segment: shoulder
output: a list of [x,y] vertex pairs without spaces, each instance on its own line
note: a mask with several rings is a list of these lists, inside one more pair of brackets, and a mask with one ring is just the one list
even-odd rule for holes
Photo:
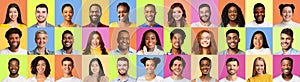
[[114,22],[110,24],[109,27],[118,27],[118,22]]
[[226,82],[226,80],[227,82],[226,77],[225,77],[220,80],[218,81],[221,82]]
[[193,22],[191,25],[191,27],[199,27],[200,26],[200,22]]
[[48,76],[46,80],[44,81],[47,81],[54,82],[54,78],[53,78],[49,76]]
[[88,82],[91,78],[91,76],[90,75],[86,76],[83,80],[84,82]]
[[109,80],[107,76],[101,76],[100,79],[101,77],[100,82],[108,82]]
[[172,81],[171,77],[170,76],[166,78],[165,77],[164,82]]

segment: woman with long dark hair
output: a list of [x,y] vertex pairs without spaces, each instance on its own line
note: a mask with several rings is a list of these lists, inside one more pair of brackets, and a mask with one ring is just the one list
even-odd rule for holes
[[22,18],[21,13],[19,6],[15,3],[13,3],[9,4],[9,5],[6,12],[6,16],[4,24],[1,24],[0,27],[25,27],[26,29],[26,25],[22,22]]
[[188,27],[188,24],[186,20],[186,12],[182,4],[180,3],[176,3],[172,4],[172,5],[168,13],[168,26],[171,27]]
[[107,75],[106,77],[105,75],[103,67],[101,62],[98,58],[94,58],[90,61],[89,66],[89,75],[84,78],[83,82],[109,82]]
[[141,43],[138,49],[138,50],[137,54],[140,55],[162,55],[164,54],[163,49],[162,49],[160,40],[158,34],[155,30],[149,29],[151,30],[147,30],[143,35]]
[[255,54],[262,55],[267,55],[265,54],[271,55],[271,50],[269,48],[265,34],[261,31],[256,31],[253,35],[251,39],[250,48],[250,50],[247,50],[246,53],[248,55],[252,55],[250,54],[257,55]]
[[108,54],[107,49],[106,51],[105,45],[102,38],[101,34],[97,31],[92,31],[89,36],[85,49],[83,51],[83,55],[97,55],[104,54]]

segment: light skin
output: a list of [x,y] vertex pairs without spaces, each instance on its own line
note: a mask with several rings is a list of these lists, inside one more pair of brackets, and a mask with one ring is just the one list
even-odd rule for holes
[[203,54],[208,54],[208,52],[207,52],[209,48],[211,42],[210,38],[211,38],[210,34],[207,32],[202,32],[204,33],[200,36],[200,40],[197,40],[201,43],[198,43],[202,46],[203,52]]
[[155,19],[156,12],[154,8],[155,7],[149,6],[148,6],[144,8],[144,13],[146,20],[146,24],[150,26],[154,26],[152,25],[156,24]]
[[147,81],[152,81],[156,76],[154,72],[154,71],[156,67],[155,66],[155,62],[152,60],[147,60],[145,64],[146,72],[146,73],[145,77]]
[[265,9],[262,7],[257,7],[255,8],[253,13],[254,13],[255,20],[257,24],[260,24],[264,22],[265,14]]
[[93,34],[91,42],[91,47],[96,48],[99,46],[101,46],[100,43],[100,36],[97,34]]
[[184,41],[182,39],[182,35],[178,33],[175,33],[171,40],[172,46],[172,50],[171,50],[173,54],[180,54],[181,52],[181,45],[182,45]]
[[290,36],[284,33],[281,33],[280,40],[282,49],[284,53],[284,54],[292,47],[293,39],[294,41],[293,37]]
[[39,7],[36,9],[35,16],[36,14],[36,18],[38,22],[37,23],[39,27],[46,27],[46,21],[48,14],[47,9],[45,8]]
[[8,24],[11,26],[16,27],[18,24],[17,20],[18,16],[18,12],[19,13],[15,7],[13,7],[9,9],[9,14],[10,22]]
[[118,40],[118,47],[120,51],[121,49],[122,54],[125,54],[123,55],[127,54],[127,53],[129,49],[130,41],[130,37],[129,33],[125,32],[121,32],[118,37],[117,42]]
[[127,61],[118,61],[117,63],[117,67],[119,75],[119,78],[122,80],[120,81],[125,81],[128,76],[127,74],[129,67],[129,65]]
[[237,17],[237,8],[235,7],[230,7],[228,11],[228,16],[230,21],[229,22],[230,26],[234,27],[238,25],[236,24],[235,21]]
[[292,71],[292,65],[291,61],[287,60],[283,60],[281,63],[281,66],[282,76],[285,81],[290,81],[291,80],[293,76]]
[[201,24],[205,26],[209,26],[211,24],[210,20],[211,12],[208,7],[203,7],[199,9],[199,16],[201,21],[200,22]]
[[281,13],[282,13],[282,17],[284,22],[288,22],[291,21],[294,14],[292,11],[292,8],[288,6],[286,7],[284,7]]
[[99,75],[100,69],[99,63],[97,61],[93,61],[91,66],[91,70],[93,74],[92,75],[93,77],[97,77]]
[[74,15],[73,9],[69,6],[67,6],[63,8],[62,16],[64,17],[64,21],[61,25],[61,26],[68,27],[74,27],[75,25],[72,21],[73,13]]
[[183,12],[181,8],[179,7],[175,7],[173,10],[173,11],[172,15],[176,22],[176,26],[179,27],[180,27],[180,19],[182,19]]
[[173,73],[171,77],[173,80],[179,80],[183,79],[182,75],[183,69],[184,68],[182,64],[182,61],[178,60],[175,60],[171,68],[171,69]]
[[67,33],[65,34],[64,35],[62,40],[63,48],[67,53],[67,54],[71,54],[72,52],[72,47],[74,39],[72,35]]
[[102,17],[102,12],[100,8],[96,6],[92,6],[90,9],[89,14],[90,19],[92,24],[95,26],[97,26],[100,21],[101,15]]
[[62,65],[62,69],[64,73],[64,77],[63,75],[64,78],[68,78],[72,77],[72,70],[74,66],[73,65],[71,61],[63,61]]
[[265,72],[264,66],[265,68],[264,63],[262,60],[257,60],[255,63],[255,70],[257,73],[257,75],[263,74],[264,70]]
[[35,40],[35,41],[37,45],[37,49],[39,52],[39,53],[43,55],[44,53],[45,55],[46,46],[48,39],[48,38],[47,34],[37,34]]
[[9,35],[8,40],[8,42],[10,46],[8,49],[12,52],[18,52],[18,49],[20,44],[20,40],[21,36],[20,38],[19,34],[14,34],[16,33]]
[[261,49],[263,44],[263,38],[262,34],[255,34],[253,40],[254,48],[257,49]]
[[121,27],[126,27],[130,26],[131,22],[129,22],[129,13],[128,9],[124,6],[122,6],[122,5],[117,8],[117,9],[119,20],[118,24],[120,28]]
[[39,60],[37,66],[36,67],[37,71],[36,75],[36,79],[38,82],[42,82],[46,80],[47,77],[44,75],[44,73],[46,69],[46,64],[44,60]]
[[228,50],[227,48],[229,54],[236,54],[238,51],[238,44],[240,41],[240,40],[237,34],[235,33],[229,33],[226,37],[226,41],[228,46]]
[[157,39],[154,33],[153,32],[149,32],[146,34],[145,41],[148,52],[153,52],[156,44],[157,43]]
[[237,61],[231,61],[226,64],[226,68],[228,73],[228,76],[225,78],[229,81],[234,81],[238,79],[237,74],[236,76],[237,71],[239,68],[238,63],[237,65]]
[[18,74],[19,68],[19,63],[15,60],[14,60],[10,62],[8,68],[10,72],[10,73],[9,77],[14,78],[18,77],[20,75]]

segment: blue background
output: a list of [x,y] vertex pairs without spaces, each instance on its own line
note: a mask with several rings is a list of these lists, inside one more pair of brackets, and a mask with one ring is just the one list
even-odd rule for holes
[[136,1],[134,0],[110,0],[109,5],[110,12],[109,13],[110,20],[109,21],[110,25],[112,22],[118,22],[119,20],[117,10],[117,5],[122,2],[126,2],[129,6],[130,7],[129,16],[129,21],[133,23],[136,23]]
[[251,39],[253,35],[253,33],[257,31],[261,31],[265,34],[267,41],[269,47],[272,52],[272,28],[246,28],[246,50],[249,50],[250,49]]
[[48,37],[48,41],[46,45],[46,49],[53,51],[54,51],[54,28],[28,28],[28,51],[30,51],[36,48],[37,45],[36,44],[34,38],[35,40],[35,35],[36,31],[41,30],[45,30],[47,33]]
[[144,65],[143,62],[142,64],[140,60],[145,57],[150,58],[157,57],[161,59],[161,61],[157,66],[155,70],[155,74],[161,77],[165,76],[164,75],[164,56],[162,55],[151,55],[147,56],[141,55],[137,55],[136,63],[137,65],[136,64],[137,68],[136,70],[137,74],[137,78],[146,74],[146,70]]
[[61,10],[63,5],[69,3],[67,4],[71,4],[73,8],[74,13],[72,19],[72,21],[73,23],[81,25],[82,17],[81,19],[82,13],[81,14],[82,10],[82,5],[81,7],[82,0],[55,0],[55,25],[59,25],[59,24],[63,23],[64,19],[63,15],[62,17],[62,12]]

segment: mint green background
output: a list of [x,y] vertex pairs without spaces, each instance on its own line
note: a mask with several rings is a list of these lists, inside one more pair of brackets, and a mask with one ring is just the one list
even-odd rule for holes
[[81,52],[82,52],[82,44],[81,46],[82,42],[82,29],[80,28],[55,28],[55,33],[54,31],[55,35],[54,37],[55,43],[55,49],[54,47],[55,51],[56,51],[60,49],[62,49],[63,46],[61,41],[62,39],[62,33],[66,30],[70,30],[72,33],[74,38],[73,49],[77,50]]
[[136,18],[137,21],[136,22],[137,27],[142,24],[145,23],[146,19],[145,20],[144,10],[144,6],[147,4],[153,4],[155,6],[156,10],[157,14],[156,12],[155,20],[157,23],[163,26],[164,18],[164,0],[137,0],[136,3],[136,12],[137,10],[136,15],[137,15]]
[[[191,28],[179,28],[181,29],[185,32],[186,36],[186,37],[183,44],[181,48],[186,54],[190,54],[191,52],[191,47],[192,49],[191,42]],[[170,39],[170,35],[171,31],[172,31],[177,28],[164,28],[164,49],[165,53],[169,52],[172,47],[171,41]]]
[[[282,30],[283,29],[285,28],[273,28],[273,53],[279,52],[282,48],[281,46],[280,39],[280,34]],[[292,29],[294,34],[293,35],[294,40],[292,44],[292,48],[297,49],[295,50],[300,50],[300,45],[299,47],[300,43],[300,39],[299,36],[300,38],[300,33],[296,33],[299,32],[300,32],[300,28],[290,28]]]
[[27,60],[27,55],[0,55],[0,60],[1,60],[0,64],[1,66],[0,68],[1,72],[0,77],[0,81],[1,81],[6,77],[9,75],[8,64],[9,60],[12,58],[17,58],[19,61],[20,62],[19,67],[19,71],[18,73],[22,76],[26,78],[27,76],[27,65],[28,67]]
[[109,72],[109,80],[111,81],[117,78],[118,76],[117,63],[117,59],[121,57],[126,57],[129,61],[129,67],[128,72],[127,72],[130,77],[135,78],[136,78],[136,55],[125,55],[127,56],[123,55],[110,55],[109,58],[109,63],[110,61],[109,67],[110,71]]
[[226,40],[226,32],[230,29],[235,29],[239,31],[239,35],[240,41],[238,45],[238,48],[243,51],[245,52],[245,48],[246,38],[245,33],[246,35],[245,30],[245,28],[218,28],[218,44],[219,42],[218,49],[220,53],[222,51],[229,48],[228,47]]

